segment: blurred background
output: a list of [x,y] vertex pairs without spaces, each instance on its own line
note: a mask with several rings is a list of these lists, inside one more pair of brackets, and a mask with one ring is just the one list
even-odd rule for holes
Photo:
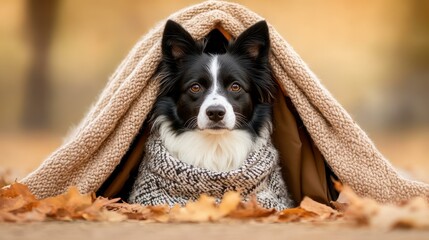
[[[114,1],[110,0],[0,0],[0,169],[11,169],[13,177],[22,176],[38,166],[44,158],[57,148],[71,127],[79,122],[103,88],[116,67],[140,37],[157,23],[179,9],[202,1],[188,0],[141,1],[135,0]],[[429,0],[362,0],[358,1],[330,0],[279,0],[259,1],[243,0],[237,1],[266,18],[295,49],[332,93],[373,140],[383,154],[397,166],[409,171],[420,179],[428,179],[429,165],[429,29]]]

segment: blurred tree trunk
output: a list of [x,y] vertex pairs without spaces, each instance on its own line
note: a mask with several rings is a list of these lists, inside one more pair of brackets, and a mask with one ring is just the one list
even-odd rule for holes
[[50,95],[49,73],[48,64],[49,53],[53,32],[55,25],[56,16],[59,0],[27,0],[26,6],[27,8],[27,29],[28,29],[31,53],[31,60],[25,90],[23,121],[24,127],[28,129],[40,129],[47,128],[50,123],[50,113],[49,109]]
[[411,4],[411,9],[409,23],[409,27],[403,36],[399,49],[402,71],[398,74],[396,86],[394,86],[393,98],[397,103],[395,104],[398,110],[396,114],[392,119],[396,125],[395,127],[416,126],[427,126],[429,119],[429,110],[428,106],[429,100],[429,1],[412,0],[408,2]]

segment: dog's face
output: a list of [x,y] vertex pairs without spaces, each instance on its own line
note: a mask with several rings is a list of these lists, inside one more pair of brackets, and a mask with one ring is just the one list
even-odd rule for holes
[[178,24],[172,21],[168,21],[165,28],[162,41],[162,49],[163,59],[160,67],[161,85],[161,92],[152,114],[155,119],[161,116],[170,121],[173,129],[180,133],[189,130],[205,130],[215,133],[221,130],[248,129],[256,135],[266,122],[270,121],[272,96],[275,89],[268,61],[269,45],[269,36],[267,23],[263,21],[257,23],[246,30],[234,41],[225,46],[219,46],[217,50],[224,54],[212,54],[204,50],[209,40],[196,42],[189,33]]

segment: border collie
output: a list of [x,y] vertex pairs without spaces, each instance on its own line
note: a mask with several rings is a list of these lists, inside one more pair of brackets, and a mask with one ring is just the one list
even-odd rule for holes
[[272,76],[269,61],[270,44],[268,27],[266,21],[261,21],[250,27],[235,39],[213,51],[207,50],[210,39],[204,39],[197,42],[180,24],[170,20],[166,23],[162,40],[162,60],[159,70],[160,92],[151,114],[151,118],[153,126],[152,130],[158,134],[172,156],[194,166],[220,172],[230,171],[239,168],[251,151],[268,139],[271,129],[272,102],[276,86]]

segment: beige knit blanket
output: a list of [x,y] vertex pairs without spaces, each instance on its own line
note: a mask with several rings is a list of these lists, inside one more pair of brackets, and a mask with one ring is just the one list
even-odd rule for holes
[[[42,198],[62,193],[70,186],[75,185],[83,192],[96,191],[113,171],[129,147],[131,142],[141,126],[152,106],[157,95],[158,85],[151,78],[160,61],[161,54],[160,41],[165,21],[163,21],[138,42],[110,79],[98,100],[67,141],[45,160],[41,166],[22,180],[38,197]],[[343,183],[351,186],[359,195],[371,197],[381,202],[397,202],[418,195],[429,195],[429,185],[422,183],[408,180],[401,177],[375,147],[367,136],[325,88],[288,43],[270,26],[272,52],[270,58],[274,73],[285,94],[289,96],[295,106],[312,138],[333,170]],[[182,10],[168,17],[183,25],[196,39],[201,39],[219,24],[234,37],[262,18],[253,12],[237,4],[218,1],[208,1]]]

